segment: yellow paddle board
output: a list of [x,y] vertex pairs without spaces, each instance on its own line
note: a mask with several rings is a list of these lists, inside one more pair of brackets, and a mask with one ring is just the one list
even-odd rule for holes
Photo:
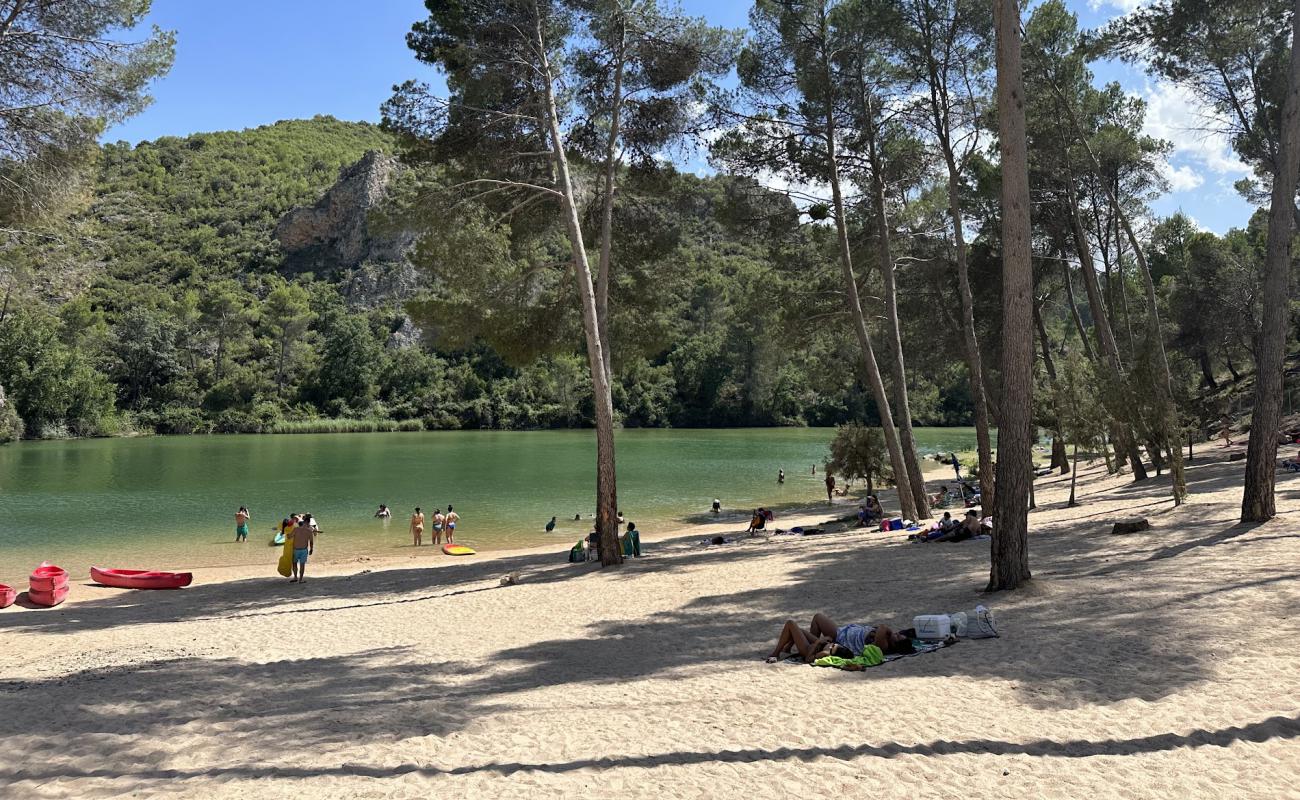
[[466,546],[458,544],[443,544],[442,551],[448,555],[469,555],[476,554],[475,550]]

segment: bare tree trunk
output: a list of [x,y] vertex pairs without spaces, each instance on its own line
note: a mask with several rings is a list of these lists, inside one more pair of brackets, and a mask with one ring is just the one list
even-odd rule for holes
[[1030,578],[1027,537],[1029,484],[1032,479],[1032,396],[1033,390],[1031,206],[1029,190],[1021,49],[1019,3],[1015,0],[995,0],[997,100],[1002,176],[1003,315],[1001,376],[1004,388],[1000,411],[993,538],[991,549],[990,591],[1013,589]]
[[[835,86],[828,53],[824,46],[821,54],[824,77],[828,88],[825,109],[826,164],[832,191],[839,257],[845,289],[845,300],[852,324],[863,354],[863,362],[881,420],[881,425],[897,487],[901,513],[906,518],[917,519],[917,510],[912,492],[907,463],[893,419],[889,397],[884,385],[861,305],[848,235],[846,215],[838,166],[834,98],[829,88]],[[820,21],[823,44],[829,39],[824,7]]]
[[1089,360],[1095,360],[1095,355],[1090,340],[1087,335],[1077,304],[1073,288],[1072,275],[1069,264],[1065,257],[1064,248],[1058,246],[1057,251],[1062,270],[1063,281],[1070,313],[1081,340],[1084,353]]
[[1066,508],[1077,506],[1076,497],[1077,472],[1078,456],[1078,443],[1075,442],[1073,448],[1073,464],[1071,478],[1070,493]]
[[[1123,375],[1123,365],[1099,286],[1090,246],[1083,228],[1077,199],[1071,182],[1067,182],[1066,187],[1072,236],[1080,259],[1081,272],[1099,346],[1111,369],[1118,375]],[[1121,463],[1126,459],[1131,462],[1135,482],[1144,480],[1148,477],[1140,456],[1135,457],[1136,446],[1132,444],[1133,436],[1127,419],[1112,425],[1117,460]],[[1126,416],[1131,415],[1131,409],[1125,408]]]
[[974,321],[973,298],[969,280],[968,253],[963,227],[963,216],[960,199],[960,178],[953,155],[945,143],[944,148],[948,172],[949,212],[953,227],[958,281],[962,315],[961,324],[976,430],[979,479],[982,501],[990,506],[996,499],[987,394],[984,390],[984,373]]
[[608,329],[608,309],[612,244],[612,219],[615,201],[615,179],[620,160],[618,156],[618,140],[620,133],[623,98],[622,90],[625,67],[625,47],[626,29],[625,20],[619,19],[623,29],[620,34],[620,43],[615,57],[617,61],[614,79],[611,115],[605,155],[604,195],[602,201],[598,271],[595,283],[597,316],[607,379],[612,383],[611,350]]
[[1051,354],[1050,342],[1039,308],[1036,303],[1033,309],[1034,323],[1038,335],[1045,368],[1053,395],[1053,410],[1056,420],[1052,433],[1052,443],[1050,468],[1059,470],[1062,475],[1069,473],[1069,464],[1060,428],[1061,411],[1056,401],[1057,393],[1057,374]]
[[907,483],[899,482],[900,494],[905,484],[909,487],[917,515],[911,519],[922,519],[931,517],[922,469],[918,457],[913,433],[906,379],[906,371],[897,308],[896,286],[885,197],[885,190],[880,156],[877,148],[874,107],[868,107],[868,156],[872,170],[872,193],[876,222],[877,256],[883,281],[886,328],[892,352],[891,367],[894,389],[895,410],[900,437],[900,444],[907,468]]
[[1280,419],[1283,389],[1283,372],[1288,331],[1289,281],[1292,236],[1295,222],[1295,192],[1300,163],[1300,0],[1295,0],[1293,21],[1293,39],[1287,91],[1282,113],[1279,163],[1273,181],[1264,272],[1262,324],[1257,341],[1257,363],[1253,411],[1249,437],[1241,513],[1242,522],[1261,522],[1272,518],[1276,513],[1274,493],[1278,427]]
[[616,528],[617,511],[612,396],[597,312],[594,286],[585,246],[554,96],[553,77],[542,31],[541,16],[539,12],[535,17],[535,40],[542,80],[545,86],[545,114],[573,258],[575,276],[582,309],[582,317],[593,384],[597,448],[597,526],[600,558],[603,566],[621,564],[623,559]]

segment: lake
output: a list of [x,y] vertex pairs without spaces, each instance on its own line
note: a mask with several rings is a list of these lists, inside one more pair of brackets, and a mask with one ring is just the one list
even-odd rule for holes
[[[40,561],[49,559],[82,576],[90,565],[162,569],[264,564],[273,572],[276,553],[268,545],[272,529],[287,512],[306,511],[316,515],[324,532],[319,553],[330,560],[401,554],[410,544],[408,521],[412,508],[454,505],[462,519],[456,539],[483,550],[554,543],[558,553],[589,531],[594,508],[594,434],[593,430],[523,432],[463,431],[408,433],[167,437],[17,443],[0,448],[0,581],[25,588],[25,575]],[[714,496],[737,521],[754,507],[811,503],[824,494],[821,470],[834,429],[767,428],[716,430],[624,430],[617,434],[620,507],[647,534],[706,512]],[[973,450],[973,428],[917,428],[918,447],[924,453]],[[242,504],[254,515],[248,543],[234,543],[233,515]],[[388,503],[395,516],[385,523],[372,517],[379,503]],[[559,517],[558,530],[547,535],[542,528],[552,515]],[[788,474],[785,486],[775,482],[781,468]]]

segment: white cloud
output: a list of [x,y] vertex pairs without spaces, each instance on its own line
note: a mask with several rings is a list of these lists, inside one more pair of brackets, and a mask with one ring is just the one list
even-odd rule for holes
[[1108,8],[1117,10],[1123,14],[1127,14],[1146,4],[1149,0],[1088,0],[1088,7],[1094,11],[1101,11]]
[[1146,87],[1140,95],[1148,104],[1144,128],[1146,134],[1170,141],[1173,145],[1173,157],[1183,162],[1184,166],[1176,168],[1166,164],[1165,173],[1175,191],[1198,188],[1205,180],[1189,166],[1188,161],[1197,164],[1220,176],[1237,177],[1249,174],[1249,168],[1236,155],[1224,134],[1216,130],[1215,113],[1209,109],[1188,89],[1163,81]]
[[1188,165],[1176,167],[1166,162],[1161,168],[1161,172],[1169,183],[1173,192],[1188,191],[1200,187],[1204,182],[1204,177]]

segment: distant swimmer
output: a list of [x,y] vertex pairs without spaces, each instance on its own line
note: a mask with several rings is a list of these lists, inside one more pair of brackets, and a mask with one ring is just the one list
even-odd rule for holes
[[247,540],[249,529],[248,523],[251,519],[251,515],[246,507],[241,506],[235,516],[236,526],[236,541],[238,542]]
[[556,518],[554,515],[550,520],[545,526],[545,529],[547,533],[553,532],[556,526]]
[[443,531],[446,520],[440,509],[436,509],[432,520],[433,526],[433,544],[436,545],[440,544],[442,540]]
[[425,517],[420,507],[416,507],[410,521],[410,530],[413,536],[413,546],[421,546],[425,522]]
[[712,502],[712,513],[716,514],[720,513],[721,505],[719,498],[715,498]]
[[778,483],[782,485],[785,481],[785,474],[783,469],[779,469],[778,474]]
[[581,521],[581,514],[579,513],[575,513],[574,520],[575,521]]
[[380,504],[378,509],[374,515],[375,518],[387,519],[391,517],[391,510],[384,504]]
[[458,514],[454,512],[453,507],[449,504],[447,509],[446,522],[447,542],[453,544],[456,525],[460,518]]
[[621,526],[625,522],[625,518],[623,513],[621,510],[617,512],[617,523]]
[[816,466],[817,465],[813,464],[811,474],[815,475],[816,473]]

